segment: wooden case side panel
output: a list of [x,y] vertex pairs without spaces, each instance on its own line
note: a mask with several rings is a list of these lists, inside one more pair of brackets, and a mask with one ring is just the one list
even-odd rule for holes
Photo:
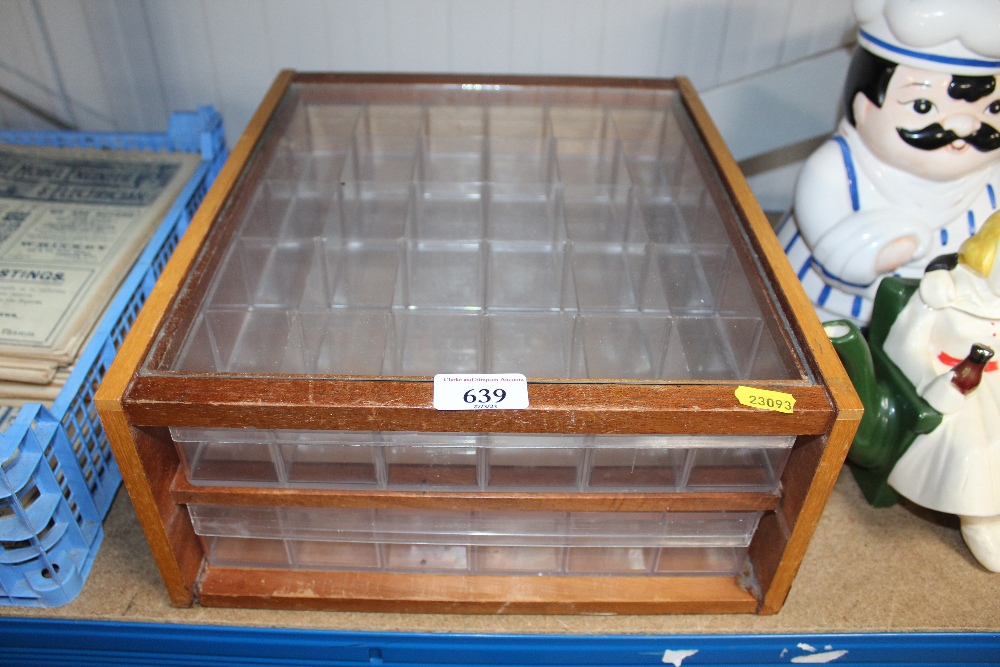
[[104,409],[101,414],[102,423],[108,436],[126,488],[172,603],[178,606],[187,606],[193,603],[193,589],[203,558],[203,551],[184,507],[176,505],[169,494],[169,484],[179,465],[175,448],[163,439],[167,435],[165,430],[142,430],[131,427],[120,410]]
[[792,333],[804,352],[818,383],[825,387],[834,410],[835,420],[826,436],[802,437],[790,457],[782,478],[784,497],[779,510],[764,517],[754,537],[750,551],[755,576],[762,593],[761,613],[776,613],[783,603],[842,466],[863,412],[860,401],[825,331],[784,254],[770,225],[753,196],[746,181],[689,82],[680,78],[679,85],[682,96],[699,129],[717,167],[723,174],[734,204],[746,222],[749,237],[779,300],[791,316]]
[[[758,583],[762,592],[760,613],[769,614],[778,612],[786,599],[810,541],[841,470],[846,453],[857,427],[857,422],[850,419],[841,419],[836,422],[829,435],[807,438],[790,459],[783,476],[786,490],[781,506],[776,512],[766,514],[759,525],[750,547],[750,556]],[[802,483],[790,483],[795,478],[811,480],[807,487]]]
[[177,454],[165,431],[156,429],[143,430],[136,428],[126,415],[124,407],[128,388],[141,364],[178,289],[253,147],[268,117],[290,81],[292,72],[283,72],[278,76],[262,107],[230,155],[144,305],[95,396],[95,404],[122,474],[123,483],[130,496],[172,602],[180,607],[191,604],[194,581],[201,566],[203,556],[199,540],[193,531],[186,510],[174,504],[170,496],[170,484],[178,466]]
[[749,613],[757,610],[757,598],[742,588],[734,577],[552,577],[488,576],[339,572],[218,567],[209,565],[204,570],[199,586],[199,603],[208,606],[268,608],[278,609],[437,613],[492,614],[614,613],[621,614],[682,613]]

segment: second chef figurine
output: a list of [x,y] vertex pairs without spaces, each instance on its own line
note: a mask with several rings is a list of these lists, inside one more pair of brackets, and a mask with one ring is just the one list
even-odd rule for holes
[[891,278],[883,282],[877,296],[868,344],[850,320],[829,321],[825,326],[864,403],[865,413],[848,456],[856,479],[870,502],[877,506],[890,506],[901,496],[930,509],[959,516],[963,538],[977,560],[990,571],[1000,572],[1000,373],[994,356],[1000,345],[1000,211],[989,217],[980,230],[962,244],[959,252],[934,258],[921,281]]
[[1000,236],[1000,213],[991,216],[981,230],[963,244],[958,255],[944,256],[931,264],[917,291],[896,318],[886,338],[884,348],[889,358],[899,367],[931,407],[943,414],[941,424],[929,433],[918,436],[899,459],[888,478],[889,484],[905,497],[925,507],[960,516],[962,535],[973,554],[986,568],[1000,573],[1000,373],[992,356],[1000,347],[1000,258],[996,258]]
[[779,240],[822,320],[847,318],[862,326],[869,322],[873,298],[881,278],[888,275],[919,278],[930,260],[944,253],[953,253],[997,209],[1000,186],[1000,98],[996,79],[1000,71],[1000,0],[855,0],[854,7],[860,26],[857,48],[844,89],[844,118],[832,140],[823,144],[807,161],[797,183],[792,214],[779,230]]

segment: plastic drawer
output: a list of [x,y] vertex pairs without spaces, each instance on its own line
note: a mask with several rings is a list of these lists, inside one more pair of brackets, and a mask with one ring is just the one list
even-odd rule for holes
[[615,492],[744,491],[775,492],[794,437],[768,436],[489,434],[406,432],[304,431],[241,429],[206,429],[170,427],[191,484],[337,488],[406,489],[435,487],[456,490],[526,490],[538,492],[604,491]]
[[196,532],[202,537],[208,561],[214,565],[423,573],[510,574],[565,576],[717,576],[738,574],[743,566],[749,543],[760,516],[760,512],[625,513],[617,512],[525,512],[266,507],[191,505],[189,509]]
[[227,156],[221,116],[207,105],[192,112],[173,112],[166,133],[0,132],[0,143],[12,144],[201,153],[202,160],[120,287],[78,359],[74,369],[50,409],[38,404],[24,405],[0,438],[0,605],[51,607],[71,602],[83,586],[103,537],[101,524],[121,483],[121,476],[94,406],[93,397],[123,339]]

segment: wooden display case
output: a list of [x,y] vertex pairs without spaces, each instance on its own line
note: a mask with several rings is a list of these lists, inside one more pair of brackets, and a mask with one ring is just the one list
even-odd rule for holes
[[[773,613],[780,610],[862,415],[860,402],[749,189],[688,81],[663,80],[280,73],[236,147],[151,295],[96,396],[97,407],[172,602],[181,605],[486,613]],[[299,561],[265,563],[249,548],[247,562],[212,559],[207,538],[196,533],[189,507],[205,510],[343,511],[441,513],[566,513],[600,517],[751,513],[760,518],[735,572],[670,574],[561,571],[558,575],[397,570],[390,567],[311,567]],[[231,462],[235,479],[216,483],[195,476],[196,463],[175,435],[186,429],[267,434],[328,433],[427,434],[578,437],[584,461],[602,437],[712,436],[750,453],[753,437],[790,438],[790,447],[772,487],[727,486],[733,466],[712,466],[708,485],[645,486],[634,476],[604,487],[577,471],[573,488],[489,485],[481,471],[461,487],[410,476],[401,484],[296,483],[270,448],[276,482],[258,483],[259,460]],[[432,374],[508,372],[522,369],[528,379],[529,407],[519,410],[435,410]],[[523,332],[528,321],[543,321],[566,333],[542,345],[523,337],[506,346],[498,331]],[[787,411],[755,407],[740,401],[747,389],[784,394]],[[375,253],[351,259],[343,248],[389,246],[389,273],[374,273]],[[470,293],[455,292],[456,274],[429,275],[462,263],[471,256]],[[362,329],[339,328],[328,319],[363,312]],[[500,272],[501,250],[517,246],[518,269]],[[418,345],[417,322],[438,322]],[[451,342],[466,322],[475,328],[469,338]],[[503,445],[474,446],[491,455],[503,454]],[[314,338],[335,331],[317,354]],[[507,215],[512,201],[531,206]]]

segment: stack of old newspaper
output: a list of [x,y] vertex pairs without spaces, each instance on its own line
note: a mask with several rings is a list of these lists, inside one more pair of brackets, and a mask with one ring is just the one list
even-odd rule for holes
[[0,405],[17,406],[27,402],[52,403],[72,369],[74,363],[119,286],[199,162],[199,155],[187,154],[13,146],[0,143]]

